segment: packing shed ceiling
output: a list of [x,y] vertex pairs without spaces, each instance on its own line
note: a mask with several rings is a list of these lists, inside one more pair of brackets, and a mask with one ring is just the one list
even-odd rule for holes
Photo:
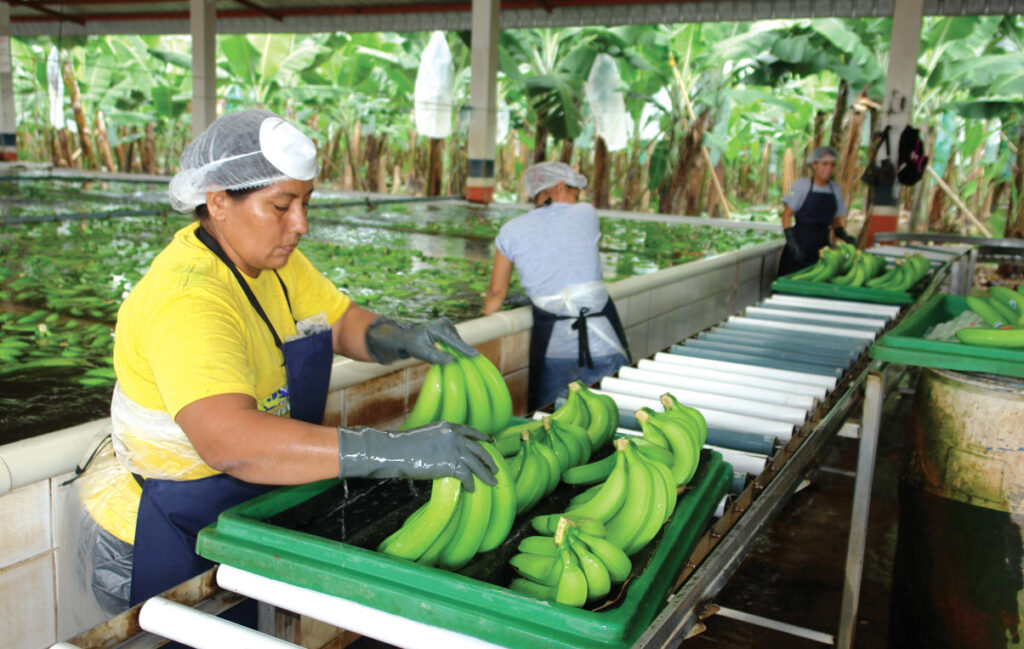
[[[733,21],[796,18],[892,16],[894,0],[505,0],[501,2],[500,27],[513,28]],[[216,0],[217,33],[305,33],[338,31],[355,32],[379,31],[470,30],[472,0]],[[10,6],[11,36],[61,36],[117,34],[189,34],[189,0],[1,0]],[[1024,0],[924,0],[924,15],[1000,15],[1024,13]]]

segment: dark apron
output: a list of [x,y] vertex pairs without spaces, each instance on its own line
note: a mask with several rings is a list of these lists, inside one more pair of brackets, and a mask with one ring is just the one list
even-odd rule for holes
[[825,192],[815,192],[811,190],[799,210],[794,213],[794,236],[804,262],[800,263],[783,249],[778,275],[782,277],[818,262],[820,248],[830,245],[829,232],[837,207],[837,202],[833,191]]
[[[275,486],[251,484],[222,473],[201,479],[181,481],[137,478],[142,486],[134,543],[130,602],[133,606],[205,571],[214,565],[194,552],[198,531],[214,522],[222,511],[271,490]],[[277,345],[282,351],[287,374],[291,418],[315,424],[322,424],[333,354],[331,330],[282,343],[251,289],[216,241],[200,226],[195,233],[231,270],[253,307],[269,328]],[[287,290],[278,277],[290,309]]]
[[592,368],[593,363],[589,346],[587,319],[595,317],[606,317],[611,324],[626,355],[627,363],[632,362],[624,330],[613,300],[609,297],[601,311],[592,313],[584,306],[578,315],[557,315],[532,305],[533,319],[529,355],[528,410],[533,411],[546,404],[538,404],[544,360],[554,326],[557,321],[573,319],[572,328],[578,331],[578,366]]

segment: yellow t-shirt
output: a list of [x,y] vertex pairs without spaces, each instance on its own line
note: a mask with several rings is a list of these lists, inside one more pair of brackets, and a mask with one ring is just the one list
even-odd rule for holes
[[[146,408],[167,413],[173,418],[186,405],[207,396],[232,393],[252,395],[261,410],[280,415],[287,414],[286,377],[282,354],[263,320],[259,317],[228,267],[195,237],[196,223],[177,231],[171,243],[154,259],[152,265],[121,306],[115,331],[114,366],[121,389],[130,400]],[[202,462],[186,439],[175,446],[141,432],[121,438],[131,459],[119,461],[108,446],[81,477],[78,497],[97,523],[119,539],[132,544],[141,489],[123,462],[152,469],[153,475],[175,475],[177,479],[198,479],[218,472]],[[264,271],[255,279],[242,274],[282,340],[295,333],[295,322],[323,312],[331,325],[342,317],[351,301],[317,270],[298,249],[278,272],[287,290],[292,310],[273,271]]]
[[[269,330],[246,297],[229,268],[195,237],[196,223],[177,231],[171,244],[156,257],[148,271],[120,307],[115,333],[114,368],[124,393],[135,402],[150,409],[166,411],[173,418],[186,405],[204,397],[232,393],[248,394],[256,400],[261,410],[272,412],[281,410],[280,393],[287,384],[283,358]],[[292,312],[274,271],[263,271],[256,279],[243,275],[281,340],[295,333],[295,322],[323,312],[331,325],[343,316],[351,300],[320,273],[298,249],[278,272],[288,292]]]

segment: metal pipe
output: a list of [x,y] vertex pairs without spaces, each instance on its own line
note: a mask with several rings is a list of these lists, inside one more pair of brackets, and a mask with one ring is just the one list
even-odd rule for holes
[[791,393],[752,386],[737,387],[736,383],[695,378],[651,371],[632,367],[621,367],[618,372],[619,378],[631,381],[661,386],[666,390],[681,389],[725,396],[730,396],[742,393],[744,398],[753,401],[794,407],[809,411],[815,407],[817,399],[812,396]]
[[861,317],[832,314],[826,315],[807,312],[777,309],[761,306],[751,306],[746,309],[747,316],[777,316],[799,320],[819,321],[831,323],[839,323],[853,325],[861,325],[867,327],[880,328],[885,326],[887,320]]
[[673,344],[670,348],[670,353],[677,355],[738,363],[747,365],[774,368],[832,377],[838,379],[843,372],[840,368],[833,366],[826,366],[798,361],[790,361],[777,358],[769,358],[754,356],[748,354],[713,350],[694,346]]
[[[740,414],[788,423],[795,426],[801,425],[806,419],[808,411],[792,407],[688,390],[674,390],[673,395],[681,402],[696,409],[709,408],[723,412]],[[601,389],[614,395],[621,394],[648,398],[657,402],[660,395],[666,391],[666,387],[652,384],[636,382],[613,377],[604,377],[600,383]]]
[[657,352],[654,357],[654,361],[684,366],[711,369],[745,375],[765,377],[780,380],[821,386],[829,390],[834,388],[838,380],[834,377],[752,365],[735,362],[689,357],[663,352]]
[[638,369],[655,373],[672,375],[699,381],[717,382],[746,387],[757,387],[778,392],[787,392],[793,395],[807,396],[820,400],[826,396],[827,390],[825,386],[787,380],[783,380],[700,367],[648,359],[642,359],[635,365]]
[[[784,443],[792,437],[794,426],[785,422],[771,420],[763,418],[733,413],[724,412],[703,407],[698,408],[708,425],[734,431],[767,435],[771,435]],[[593,390],[597,394],[605,394],[615,400],[619,408],[634,411],[646,407],[657,410],[661,408],[660,400],[616,393],[612,393],[602,390]]]
[[846,355],[840,359],[833,355],[821,354],[807,350],[799,352],[777,348],[771,345],[760,344],[749,341],[739,342],[732,340],[718,340],[706,337],[698,337],[685,340],[685,348],[736,353],[759,358],[778,359],[812,365],[818,365],[832,369],[838,368],[846,369],[852,360]]
[[139,613],[139,624],[142,629],[156,635],[188,645],[197,649],[221,649],[225,647],[244,647],[248,649],[301,649],[300,646],[262,633],[238,624],[197,610],[160,597],[152,597],[143,604]]
[[858,458],[846,562],[844,583],[836,648],[845,649],[852,647],[859,600],[865,550],[872,484],[884,396],[884,382],[881,374],[875,371],[868,374],[865,384],[865,393],[862,418],[862,431],[859,445]]
[[817,354],[832,355],[838,358],[856,358],[868,346],[867,342],[859,340],[847,340],[843,341],[830,337],[802,336],[797,339],[781,331],[733,327],[725,325],[700,333],[697,337],[717,338],[741,341],[753,341],[766,344],[781,349],[808,350]]
[[902,307],[874,303],[811,298],[785,294],[774,294],[761,303],[765,305],[788,305],[812,308],[829,311],[835,311],[845,313],[853,312],[874,315],[890,319],[897,316]]
[[769,320],[736,316],[730,316],[726,322],[745,322],[761,328],[772,329],[782,329],[795,332],[819,333],[825,335],[873,340],[877,332],[849,328],[831,327]]
[[339,597],[296,586],[244,571],[228,565],[221,565],[217,572],[217,581],[221,587],[300,614],[406,649],[435,649],[440,646],[449,649],[502,649],[496,645],[483,640],[386,612]]

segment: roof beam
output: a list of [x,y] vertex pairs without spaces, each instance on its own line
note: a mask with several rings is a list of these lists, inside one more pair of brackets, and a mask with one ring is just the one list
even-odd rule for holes
[[27,0],[4,0],[8,5],[24,7],[47,15],[54,16],[62,20],[68,20],[77,24],[85,26],[85,22],[82,18],[52,10],[42,5],[38,2]]
[[279,22],[283,22],[284,16],[277,12],[266,9],[249,0],[234,0],[239,4],[262,13],[271,18]]

